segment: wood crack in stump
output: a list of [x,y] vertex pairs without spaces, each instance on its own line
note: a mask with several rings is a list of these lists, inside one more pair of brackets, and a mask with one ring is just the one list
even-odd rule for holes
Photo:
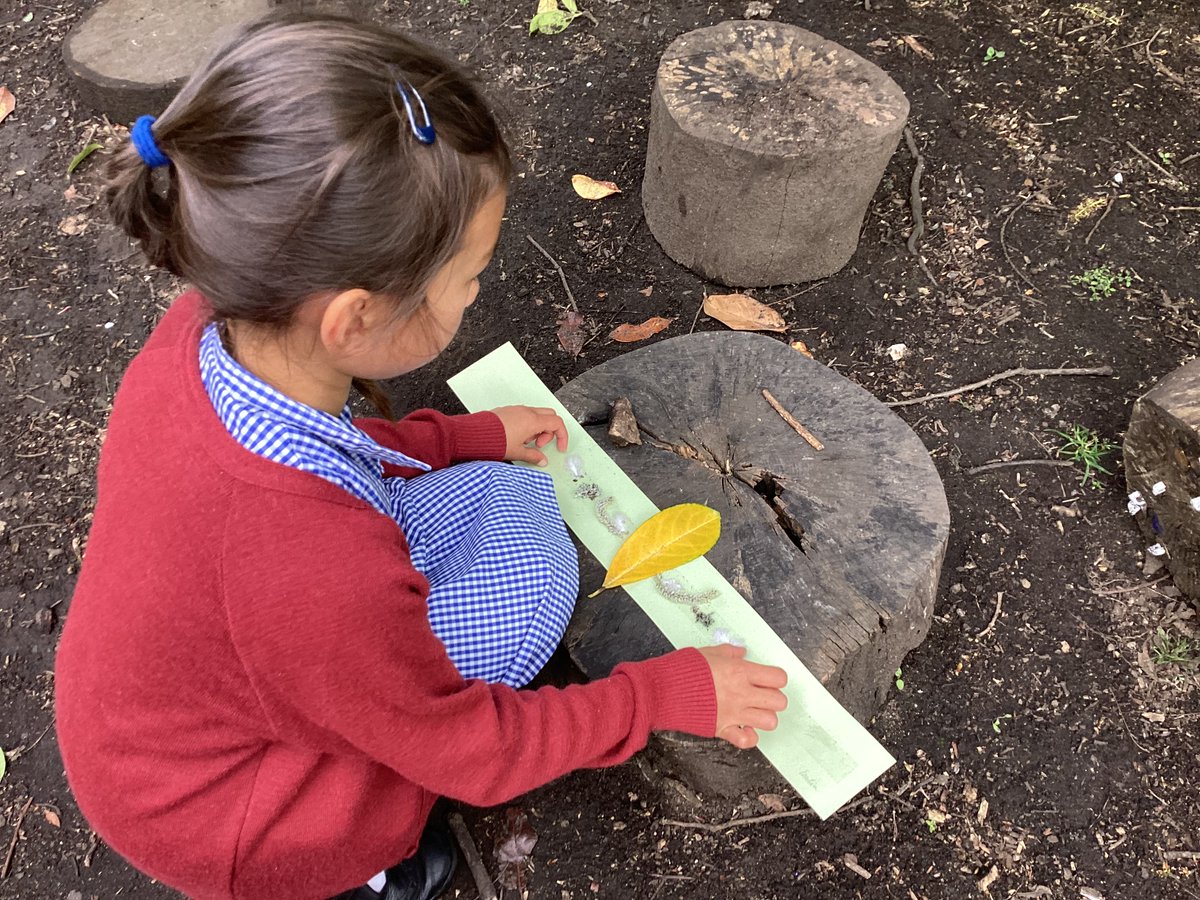
[[[661,439],[638,422],[639,429],[648,438],[643,442],[657,449],[676,454],[682,458],[696,462],[709,469],[721,478],[723,487],[731,480],[736,479],[752,489],[770,509],[780,530],[801,553],[808,554],[804,540],[805,530],[803,525],[782,502],[781,498],[785,490],[783,478],[765,469],[746,463],[734,464],[732,447],[728,449],[726,456],[723,460],[705,445],[701,445],[703,453],[688,443],[676,444]],[[729,495],[734,505],[740,505],[740,499],[735,495]]]

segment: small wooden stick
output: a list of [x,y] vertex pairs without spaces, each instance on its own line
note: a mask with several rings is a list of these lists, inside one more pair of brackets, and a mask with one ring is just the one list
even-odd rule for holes
[[991,619],[986,627],[975,635],[976,639],[981,639],[990,633],[995,625],[1000,615],[1002,607],[1003,592],[998,592],[995,610]]
[[766,400],[783,419],[788,424],[808,443],[817,451],[822,451],[824,447],[823,443],[819,440],[784,408],[768,390],[764,388],[762,394]]
[[461,815],[456,812],[448,814],[448,822],[461,849],[475,882],[481,900],[497,900],[497,895],[491,878]]
[[970,468],[963,471],[968,475],[975,475],[994,470],[1007,467],[1042,466],[1071,467],[1074,463],[1068,460],[1040,459],[1019,459],[1008,461],[1001,461]]
[[1007,370],[977,382],[948,390],[911,399],[889,402],[885,405],[893,407],[906,406],[928,402],[932,400],[950,397],[982,388],[998,381],[1018,376],[1109,376],[1113,374],[1112,368],[1108,366],[1091,368],[1030,369],[1022,367]]
[[526,234],[527,240],[544,256],[549,260],[557,272],[566,293],[571,309],[578,312],[578,305],[569,285],[564,271],[556,259],[539,243],[530,235]]
[[19,838],[22,825],[33,802],[33,798],[29,797],[21,811],[14,827],[13,834],[2,867],[0,867],[0,878],[7,878]]

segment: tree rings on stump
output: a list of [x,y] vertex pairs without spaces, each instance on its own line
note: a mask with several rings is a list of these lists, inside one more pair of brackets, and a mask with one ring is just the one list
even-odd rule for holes
[[904,93],[884,71],[853,52],[798,27],[774,22],[730,21],[681,35],[661,58],[652,99],[648,154],[643,190],[644,215],[652,233],[673,260],[723,284],[746,287],[806,281],[826,277],[842,268],[854,253],[867,206],[899,141],[910,108]]
[[[623,355],[580,375],[555,395],[660,509],[682,502],[704,503],[722,513],[722,537],[707,557],[844,706],[863,722],[879,709],[903,657],[928,633],[950,517],[940,479],[922,442],[900,418],[861,387],[781,343],[759,335],[712,333],[675,338]],[[621,661],[647,659],[672,649],[639,606],[623,591],[607,591],[592,599],[580,598],[565,641],[572,658],[589,678],[604,677]],[[778,786],[779,777],[758,753],[741,753],[719,742],[661,733],[651,738],[656,770],[677,777],[698,792],[730,796]],[[617,448],[606,437],[610,405],[616,397],[629,397],[642,434],[642,445]],[[763,387],[825,445],[818,453],[763,398]],[[604,570],[588,553],[581,554],[582,594],[603,581]]]
[[[1171,373],[1135,402],[1123,449],[1128,490],[1131,494],[1131,508],[1143,533],[1148,554],[1165,563],[1178,589],[1195,602],[1200,602],[1200,359],[1183,366]],[[1140,503],[1132,497],[1133,491],[1140,495]]]

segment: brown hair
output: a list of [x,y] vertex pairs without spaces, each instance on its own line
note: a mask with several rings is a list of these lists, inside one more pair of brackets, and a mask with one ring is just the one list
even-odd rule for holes
[[[282,328],[306,299],[322,293],[357,288],[396,298],[398,316],[409,316],[421,306],[429,279],[456,252],[469,221],[486,199],[510,177],[510,157],[495,119],[472,81],[452,62],[407,36],[340,17],[276,13],[242,26],[195,72],[153,126],[154,141],[171,162],[164,191],[156,190],[154,174],[130,143],[118,148],[107,165],[104,199],[116,224],[139,242],[150,261],[193,283],[207,298],[217,317]],[[401,79],[419,91],[437,133],[433,145],[420,144],[413,135],[396,86]]]

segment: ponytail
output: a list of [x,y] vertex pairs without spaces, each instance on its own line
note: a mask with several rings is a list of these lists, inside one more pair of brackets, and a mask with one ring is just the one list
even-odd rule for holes
[[145,163],[132,142],[126,142],[109,157],[105,170],[106,185],[103,191],[103,200],[114,223],[139,243],[143,252],[151,264],[165,269],[178,276],[182,275],[177,264],[173,246],[175,223],[174,209],[177,195],[174,171],[168,171],[169,184],[165,196],[156,189],[154,171]]

